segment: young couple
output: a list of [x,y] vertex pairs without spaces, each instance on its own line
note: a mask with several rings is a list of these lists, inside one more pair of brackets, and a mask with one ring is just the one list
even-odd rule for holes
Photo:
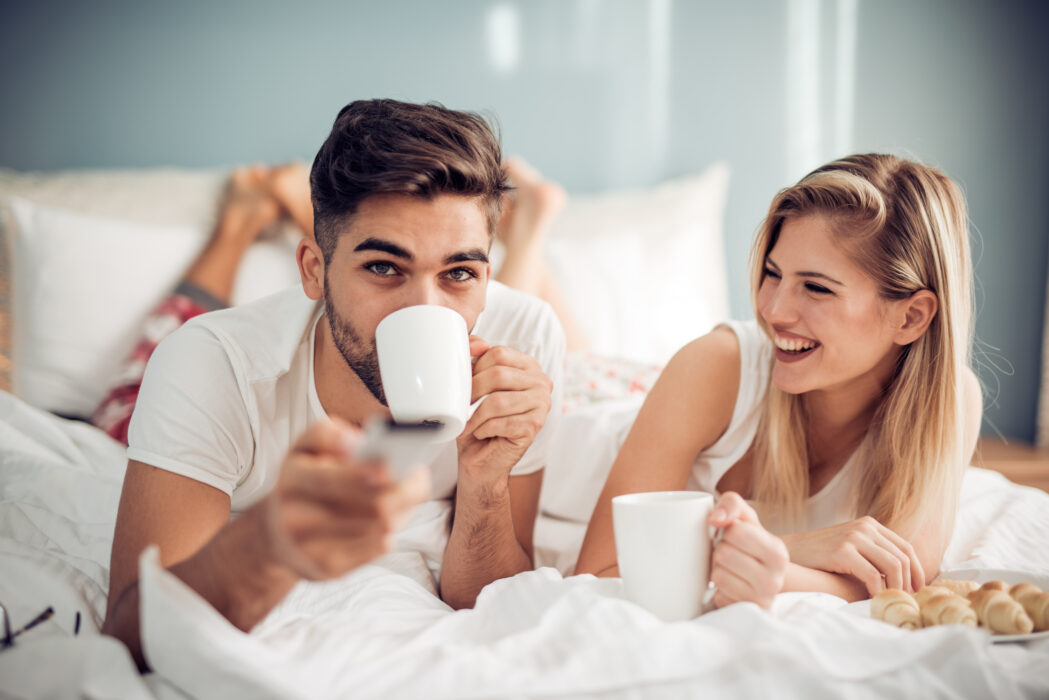
[[[113,546],[106,632],[124,640],[141,666],[136,560],[147,545],[159,545],[161,563],[243,630],[251,629],[302,579],[335,578],[391,549],[412,508],[428,499],[453,501],[453,518],[427,524],[447,535],[429,561],[439,570],[439,594],[451,607],[471,607],[483,585],[532,568],[532,540],[547,445],[559,413],[566,337],[552,309],[563,309],[539,257],[541,234],[564,195],[521,163],[502,163],[499,144],[483,119],[441,107],[378,100],[355,102],[342,109],[306,180],[301,167],[237,171],[211,243],[158,314],[169,328],[202,311],[225,305],[240,255],[261,230],[286,215],[307,231],[296,251],[302,286],[249,305],[203,315],[163,340],[148,336],[135,354],[145,373],[112,393],[95,420],[130,445]],[[950,534],[961,476],[975,446],[981,397],[968,363],[971,333],[971,275],[964,205],[958,187],[935,169],[874,154],[832,162],[777,195],[754,246],[752,278],[757,323],[730,323],[687,345],[672,359],[652,389],[612,469],[591,520],[576,571],[616,576],[610,500],[620,493],[691,488],[720,494],[711,524],[725,529],[711,566],[720,605],[750,600],[766,607],[780,590],[823,590],[856,600],[889,586],[915,590],[935,573]],[[441,304],[462,314],[472,332],[473,400],[483,399],[461,435],[427,469],[396,483],[381,463],[353,457],[362,422],[386,409],[373,345],[375,327],[388,313],[413,304]],[[508,248],[501,278],[552,300],[553,306],[490,279],[489,249],[497,229]],[[500,222],[509,174],[518,189]]]

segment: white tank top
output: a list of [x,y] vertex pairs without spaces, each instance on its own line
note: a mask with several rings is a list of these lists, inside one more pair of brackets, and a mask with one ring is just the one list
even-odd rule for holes
[[[697,457],[688,481],[687,489],[704,491],[717,495],[717,484],[729,469],[741,459],[753,443],[761,413],[763,400],[770,381],[774,349],[771,341],[755,321],[730,321],[723,324],[735,333],[739,341],[741,366],[739,389],[730,424],[720,438]],[[807,499],[804,512],[804,521],[792,530],[813,530],[849,521],[855,519],[855,488],[859,450],[857,450],[831,480],[817,493]],[[788,532],[783,525],[766,518],[769,522],[762,523],[771,533],[784,535]]]

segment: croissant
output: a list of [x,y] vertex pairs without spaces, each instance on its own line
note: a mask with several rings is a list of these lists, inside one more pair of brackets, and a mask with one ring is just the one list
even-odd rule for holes
[[923,607],[928,599],[934,595],[941,594],[954,594],[950,589],[941,586],[937,583],[923,587],[920,591],[913,595],[920,608]]
[[973,627],[977,626],[977,616],[967,600],[946,590],[942,592],[934,592],[926,598],[920,606],[922,622],[927,626],[943,624],[960,624]]
[[1049,592],[1043,591],[1033,584],[1027,583],[1022,583],[1013,586],[1009,592],[1012,598],[1022,605],[1025,611],[1032,621],[1034,631],[1040,631],[1049,630]]
[[945,588],[956,594],[964,597],[980,586],[976,582],[967,580],[948,580],[940,580],[930,585],[938,587]]
[[980,585],[979,590],[994,590],[1008,592],[1009,586],[1004,581],[998,580],[986,582],[981,587]]
[[1004,591],[992,589],[980,589],[970,594],[969,599],[981,624],[987,628],[993,633],[1008,634],[1026,634],[1031,632],[1033,628],[1032,620],[1027,614],[1023,606]]
[[874,596],[871,602],[871,617],[905,629],[917,629],[922,626],[919,606],[911,595],[899,589],[887,589]]

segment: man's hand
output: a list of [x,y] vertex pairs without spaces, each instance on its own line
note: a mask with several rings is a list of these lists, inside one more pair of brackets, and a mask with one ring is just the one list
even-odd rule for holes
[[473,370],[472,402],[484,397],[458,439],[460,474],[468,474],[473,478],[490,481],[505,480],[510,470],[523,455],[545,423],[551,404],[552,383],[535,359],[521,352],[505,346],[490,347],[483,339],[471,336],[470,353],[476,360]]
[[315,424],[306,431],[286,457],[276,485],[267,497],[252,509],[263,524],[268,551],[275,561],[304,578],[316,580],[337,577],[391,550],[393,545],[393,535],[411,508],[430,497],[429,471],[421,468],[399,483],[393,481],[388,469],[378,460],[356,461],[352,455],[360,434],[341,422],[330,421]]

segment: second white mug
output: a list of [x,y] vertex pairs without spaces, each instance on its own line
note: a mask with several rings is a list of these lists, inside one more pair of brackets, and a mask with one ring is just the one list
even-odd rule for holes
[[710,493],[691,491],[664,491],[619,495],[612,499],[614,532],[618,564],[626,597],[666,621],[690,620],[703,613],[710,596],[708,590],[712,545],[712,538],[708,518],[714,506],[714,498]]

